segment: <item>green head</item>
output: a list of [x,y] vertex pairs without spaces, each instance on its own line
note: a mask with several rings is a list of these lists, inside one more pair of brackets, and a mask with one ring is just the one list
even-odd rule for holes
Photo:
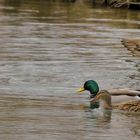
[[94,97],[95,97],[99,91],[99,87],[96,81],[92,80],[89,80],[85,82],[83,87],[78,90],[79,93],[80,91],[80,93],[86,90],[89,91],[93,98]]
[[[83,87],[82,87],[77,91],[80,93],[86,90],[90,92],[90,98],[94,98],[97,94],[99,91],[99,87],[96,81],[93,80],[89,80],[85,82]],[[99,106],[99,102],[98,101],[96,102],[90,102],[90,108],[92,109],[100,107]]]

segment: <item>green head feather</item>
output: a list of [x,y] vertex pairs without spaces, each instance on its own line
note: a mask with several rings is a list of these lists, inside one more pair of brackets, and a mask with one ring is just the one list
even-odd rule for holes
[[84,85],[84,89],[89,91],[91,95],[92,93],[93,97],[96,96],[99,91],[99,87],[96,81],[92,80],[87,80],[89,81],[86,81]]
[[[92,80],[89,80],[85,82],[83,87],[78,90],[78,92],[84,92],[82,91],[86,90],[90,92],[90,98],[94,98],[97,94],[99,91],[99,87],[96,81]],[[99,102],[98,101],[96,102],[92,103],[94,102],[90,102],[90,108],[92,109],[100,107],[99,106]]]

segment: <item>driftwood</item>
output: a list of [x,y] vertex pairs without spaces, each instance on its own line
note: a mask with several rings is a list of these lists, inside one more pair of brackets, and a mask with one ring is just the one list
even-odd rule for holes
[[140,39],[122,39],[122,43],[127,49],[133,53],[133,55],[138,56],[140,56]]
[[134,100],[136,101],[131,101],[122,103],[117,105],[118,104],[114,105],[113,104],[113,108],[115,108],[126,111],[131,112],[140,112],[140,100]]

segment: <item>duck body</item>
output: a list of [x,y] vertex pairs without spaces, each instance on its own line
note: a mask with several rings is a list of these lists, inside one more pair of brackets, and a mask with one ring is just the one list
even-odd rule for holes
[[130,89],[125,88],[123,89],[112,89],[106,90],[110,93],[112,100],[112,102],[115,103],[126,102],[124,101],[135,100],[140,99],[140,91],[138,91]]
[[[131,100],[135,100],[136,98],[140,98],[140,91],[138,91],[130,89],[125,88],[123,89],[109,89],[106,91],[110,93],[108,94],[110,94],[112,99],[111,100],[115,103],[127,101]],[[78,93],[80,93],[86,90],[90,92],[90,98],[91,100],[94,99],[100,90],[97,82],[93,80],[89,80],[85,82],[83,87],[78,90]],[[92,102],[90,102],[90,107],[91,109],[98,108],[99,106],[99,101],[94,102],[96,101]]]
[[95,102],[98,101],[102,102],[101,108],[102,107],[103,109],[107,109],[111,110],[109,109],[115,109],[113,108],[126,111],[131,112],[140,112],[140,99],[131,100],[123,102],[120,101],[120,102],[114,104],[113,105],[114,101],[112,101],[112,97],[110,93],[106,90],[102,90],[94,97],[96,98],[92,98],[91,101],[91,102]]

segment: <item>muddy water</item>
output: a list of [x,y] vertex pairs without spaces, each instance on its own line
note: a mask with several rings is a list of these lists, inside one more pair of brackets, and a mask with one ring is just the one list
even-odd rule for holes
[[140,119],[139,114],[128,114],[117,111],[109,112],[105,112],[98,110],[92,111],[88,109],[89,102],[88,91],[81,95],[76,95],[76,89],[80,86],[88,79],[95,79],[99,84],[101,89],[115,88],[120,87],[127,87],[136,89],[140,89],[140,58],[134,56],[125,48],[121,44],[121,39],[124,38],[140,37],[140,18],[139,11],[134,11],[121,9],[99,8],[94,8],[89,4],[78,1],[71,3],[40,0],[41,1],[33,0],[24,1],[20,0],[13,1],[7,0],[1,0],[0,3],[0,139],[5,140],[59,140],[74,140],[90,140],[94,139],[101,140],[127,140],[138,140],[140,137]]

